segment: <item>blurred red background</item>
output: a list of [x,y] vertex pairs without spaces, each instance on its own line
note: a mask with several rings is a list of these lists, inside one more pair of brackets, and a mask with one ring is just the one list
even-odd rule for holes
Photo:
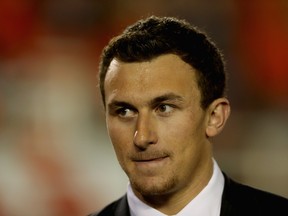
[[7,216],[29,215],[42,216],[85,215],[102,207],[125,192],[127,180],[116,160],[106,132],[105,123],[101,102],[97,88],[97,65],[101,50],[111,37],[136,20],[154,14],[184,18],[206,31],[216,42],[226,57],[229,76],[229,96],[232,106],[232,117],[223,133],[215,139],[215,155],[223,169],[238,180],[288,197],[288,137],[287,133],[288,123],[288,32],[288,3],[284,0],[242,0],[196,1],[180,0],[176,2],[160,0],[137,1],[71,0],[0,0],[0,173],[0,215]]

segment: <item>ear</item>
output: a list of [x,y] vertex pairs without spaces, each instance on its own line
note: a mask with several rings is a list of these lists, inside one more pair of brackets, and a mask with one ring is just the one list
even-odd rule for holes
[[206,128],[206,136],[208,137],[212,137],[217,135],[221,132],[225,125],[228,118],[229,118],[230,112],[230,106],[229,101],[225,98],[219,98],[215,100],[214,100],[208,108],[207,111],[208,116],[208,120]]

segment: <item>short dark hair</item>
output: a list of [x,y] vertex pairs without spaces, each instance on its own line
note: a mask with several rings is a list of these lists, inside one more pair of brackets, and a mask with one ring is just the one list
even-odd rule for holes
[[107,71],[110,65],[111,61],[115,58],[123,62],[141,62],[150,60],[164,54],[174,54],[178,56],[185,62],[192,66],[196,71],[197,83],[201,93],[201,107],[205,109],[216,99],[225,95],[226,83],[226,76],[223,58],[223,55],[213,42],[208,37],[204,32],[193,26],[184,20],[173,17],[160,17],[152,16],[145,19],[141,19],[134,24],[126,28],[123,33],[111,39],[107,46],[103,50],[100,61],[99,72],[99,82],[102,99],[105,107],[105,94],[104,83]]

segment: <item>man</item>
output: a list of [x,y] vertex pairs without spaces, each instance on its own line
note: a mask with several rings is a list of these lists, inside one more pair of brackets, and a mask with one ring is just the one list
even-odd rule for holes
[[100,67],[100,88],[106,113],[107,128],[119,162],[129,179],[127,193],[123,197],[107,206],[101,212],[90,215],[109,216],[134,216],[191,215],[195,216],[254,215],[288,215],[288,202],[286,198],[234,182],[226,174],[221,171],[213,157],[211,138],[219,134],[224,127],[230,113],[230,106],[225,92],[226,78],[222,55],[212,41],[202,32],[185,21],[169,17],[157,17],[153,16],[140,21],[128,27],[122,34],[112,39],[103,52]]

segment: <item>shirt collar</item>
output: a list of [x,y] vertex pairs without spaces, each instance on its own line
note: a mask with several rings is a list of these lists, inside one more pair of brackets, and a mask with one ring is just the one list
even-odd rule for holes
[[[224,186],[224,177],[216,161],[213,158],[213,173],[211,178],[205,188],[179,212],[176,216],[186,216],[191,215],[191,212],[193,212],[193,216],[219,216],[220,214],[221,202],[222,194]],[[166,216],[166,215],[155,209],[149,206],[136,197],[129,182],[127,189],[127,193],[128,203],[131,215],[132,216]]]

